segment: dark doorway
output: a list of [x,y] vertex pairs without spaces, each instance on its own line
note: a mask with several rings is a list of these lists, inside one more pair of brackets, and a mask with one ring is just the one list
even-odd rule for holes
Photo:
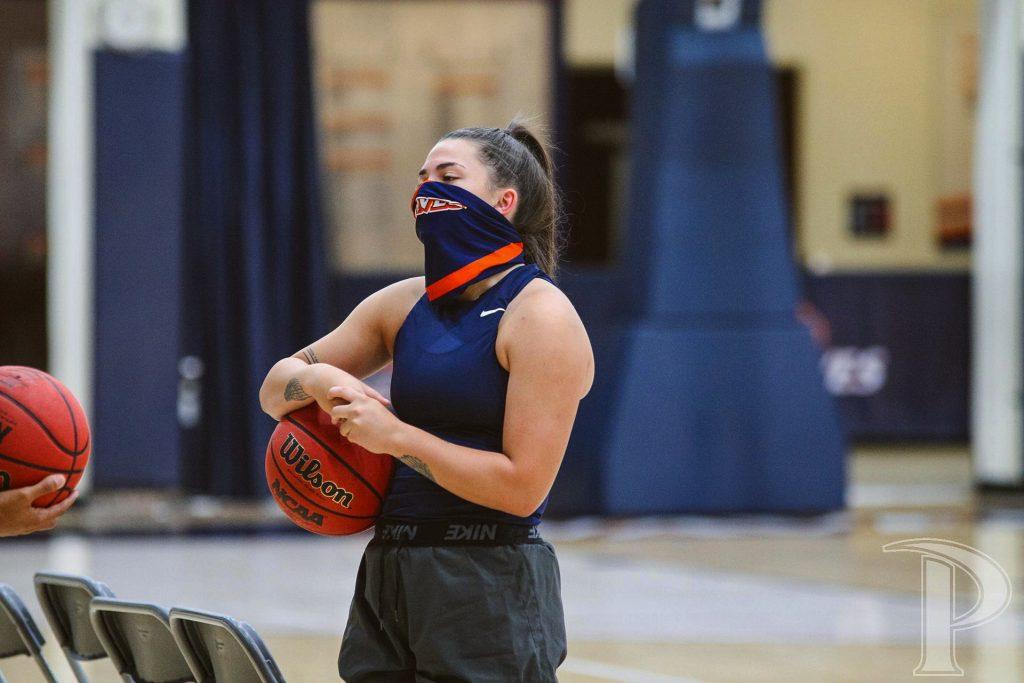
[[566,185],[564,194],[569,236],[565,258],[572,265],[601,265],[613,261],[620,216],[625,202],[628,183],[628,144],[629,104],[628,92],[611,68],[571,69],[566,78],[566,99],[568,108]]
[[790,244],[795,254],[799,243],[797,232],[797,219],[799,207],[798,184],[798,118],[799,96],[799,71],[793,67],[782,67],[775,70],[776,91],[780,142],[782,156],[784,188],[788,205],[789,231]]

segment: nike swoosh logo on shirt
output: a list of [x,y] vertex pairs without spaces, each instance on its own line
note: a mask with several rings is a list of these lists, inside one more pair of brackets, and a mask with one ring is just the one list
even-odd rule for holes
[[503,308],[498,308],[494,309],[481,311],[480,316],[480,317],[484,317],[491,314],[495,313],[499,311],[504,311],[507,309]]

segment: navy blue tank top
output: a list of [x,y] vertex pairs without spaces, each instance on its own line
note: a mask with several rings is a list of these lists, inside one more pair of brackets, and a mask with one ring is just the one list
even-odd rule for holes
[[[512,270],[474,301],[429,302],[425,295],[414,305],[397,334],[394,345],[391,399],[393,408],[400,419],[449,442],[477,449],[498,452],[503,451],[503,429],[508,373],[496,360],[495,345],[499,321],[510,301],[535,277],[551,280],[534,264],[526,264]],[[529,517],[519,517],[470,502],[450,492],[400,462],[383,507],[382,518],[398,520],[436,520],[478,518],[530,525],[538,525],[548,499]]]

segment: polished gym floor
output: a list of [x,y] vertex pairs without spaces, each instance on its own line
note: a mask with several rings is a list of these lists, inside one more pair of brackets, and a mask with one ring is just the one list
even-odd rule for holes
[[[951,539],[979,548],[999,561],[1019,589],[1024,583],[1024,511],[1011,499],[1002,505],[982,504],[972,493],[966,450],[933,448],[914,451],[861,450],[851,461],[849,512],[810,518],[765,517],[686,517],[545,522],[543,534],[556,545],[561,562],[570,654],[559,675],[564,682],[801,681],[910,681],[919,657],[921,559],[910,553],[883,553],[882,546],[890,541],[921,537]],[[0,540],[0,581],[13,585],[43,624],[31,585],[32,572],[43,569],[85,574],[107,582],[119,597],[224,612],[252,624],[265,639],[289,682],[337,680],[335,660],[360,553],[368,537],[332,539],[294,533],[155,535],[85,537],[68,533],[45,540]],[[1024,598],[1016,594],[1009,610],[989,625],[958,635],[956,655],[968,681],[1024,681]],[[26,658],[1,662],[0,667],[12,682],[42,680]],[[87,665],[94,682],[119,680],[108,661]],[[958,611],[976,599],[968,580],[958,583]],[[50,663],[60,665],[62,680],[72,681],[58,651],[49,648]]]

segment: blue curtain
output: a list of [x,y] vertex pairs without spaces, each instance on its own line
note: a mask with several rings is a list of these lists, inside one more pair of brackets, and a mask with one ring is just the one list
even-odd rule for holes
[[[315,144],[307,0],[193,0],[189,2],[189,51],[188,154],[186,162],[187,216],[184,257],[183,355],[197,356],[202,364],[198,422],[183,429],[183,488],[190,493],[252,497],[265,491],[263,465],[265,445],[274,424],[258,407],[259,384],[271,365],[324,333],[326,273]],[[194,376],[198,364],[193,362],[184,368]]]

